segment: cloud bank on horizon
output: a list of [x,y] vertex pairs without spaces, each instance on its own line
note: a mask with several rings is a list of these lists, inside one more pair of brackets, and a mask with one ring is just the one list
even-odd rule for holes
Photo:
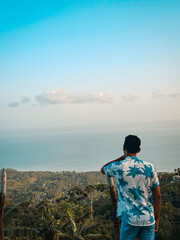
[[[92,94],[87,91],[80,91],[70,92],[65,89],[58,87],[57,86],[56,90],[50,90],[36,96],[35,95],[35,100],[41,105],[61,104],[76,104],[93,103],[97,102],[102,103],[111,103],[113,97],[109,94],[103,93],[104,92],[100,92],[97,94]],[[8,104],[8,107],[18,107],[22,104],[29,104],[31,101],[29,97],[22,97],[21,101],[15,101]]]
[[[67,90],[60,87],[58,87],[54,90],[49,90],[44,92],[44,93],[37,95],[34,97],[36,101],[37,102],[38,102],[40,106],[48,105],[65,104],[78,104],[97,103],[112,103],[113,98],[114,97],[109,94],[108,94],[101,92],[97,93],[99,94],[94,94],[90,93],[87,91],[77,91],[71,92]],[[173,93],[165,94],[158,91],[154,92],[153,92],[148,96],[151,98],[160,99],[165,97],[174,98],[174,99],[180,97],[180,93],[174,92],[176,93]],[[8,103],[8,107],[18,107],[24,104],[28,104],[31,103],[31,99],[27,96],[23,96],[20,101],[16,101]],[[127,94],[122,96],[122,101],[132,103],[136,101],[142,100],[142,96],[141,96],[134,94]]]
[[82,91],[70,92],[62,88],[58,87],[57,86],[56,90],[48,91],[35,97],[37,101],[41,104],[72,104],[79,103],[77,104],[87,103],[98,102],[103,103],[107,103],[111,102],[112,98],[112,96],[108,94],[102,93],[104,92],[99,92],[99,94],[91,94],[87,91]]

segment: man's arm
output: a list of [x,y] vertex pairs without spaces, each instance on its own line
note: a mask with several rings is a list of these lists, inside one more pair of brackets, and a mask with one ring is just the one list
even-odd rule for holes
[[158,230],[160,217],[161,205],[161,196],[160,187],[158,186],[152,190],[153,194],[154,202],[154,206],[155,222],[155,232],[159,231]]
[[119,158],[107,163],[107,164],[104,165],[101,169],[102,174],[105,174],[104,168],[110,164],[114,162],[120,161],[125,159],[125,156],[124,155],[120,157]]

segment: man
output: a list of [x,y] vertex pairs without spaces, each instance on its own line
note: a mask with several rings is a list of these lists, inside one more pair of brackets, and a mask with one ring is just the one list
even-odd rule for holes
[[152,164],[141,160],[137,158],[137,154],[141,151],[140,147],[141,141],[138,137],[133,135],[130,135],[125,138],[124,147],[123,145],[124,154],[123,156],[113,161],[108,163],[102,167],[101,172],[109,177],[113,177],[116,179],[118,190],[118,197],[117,216],[121,221],[120,240],[135,240],[138,235],[140,240],[153,240],[155,237],[155,233],[158,229],[160,216],[161,202],[161,196],[158,177],[154,167]]

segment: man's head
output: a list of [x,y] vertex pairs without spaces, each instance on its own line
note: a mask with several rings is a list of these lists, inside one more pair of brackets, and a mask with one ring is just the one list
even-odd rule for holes
[[139,152],[140,152],[141,148],[140,150],[141,141],[137,136],[133,135],[129,135],[125,138],[124,147],[123,145],[124,151],[128,151],[126,152],[130,154],[135,154]]

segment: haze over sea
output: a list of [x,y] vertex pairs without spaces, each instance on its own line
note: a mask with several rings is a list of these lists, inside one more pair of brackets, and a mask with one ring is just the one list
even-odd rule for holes
[[139,127],[132,129],[127,127],[117,128],[111,128],[81,129],[63,129],[44,130],[34,131],[7,131],[1,132],[0,139],[0,168],[13,168],[19,170],[62,171],[96,171],[100,170],[101,166],[107,162],[117,158],[123,154],[122,147],[125,136],[129,134],[136,134],[141,138],[142,142],[141,146],[142,150],[138,157],[141,159],[153,163],[158,171],[172,171],[176,168],[180,167],[179,161],[180,159],[180,149],[179,145],[180,141],[180,127],[153,127],[139,128]]

